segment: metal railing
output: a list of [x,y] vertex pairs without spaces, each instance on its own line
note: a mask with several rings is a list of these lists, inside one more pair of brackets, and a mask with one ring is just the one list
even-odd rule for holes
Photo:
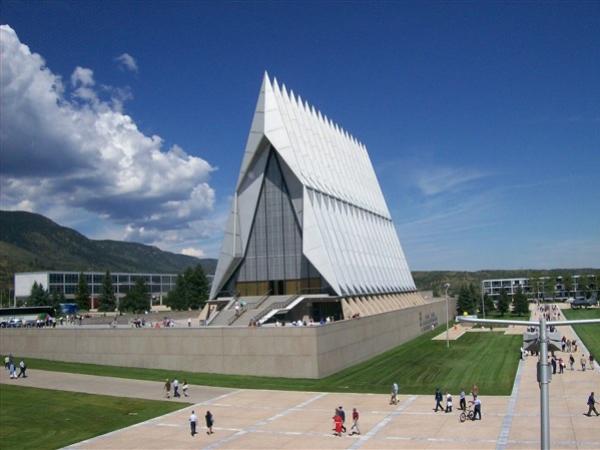
[[284,301],[274,303],[267,308],[266,308],[253,318],[254,322],[259,322],[262,318],[272,311],[275,310],[280,310],[285,309],[294,301],[300,296],[298,295],[293,295],[288,299]]

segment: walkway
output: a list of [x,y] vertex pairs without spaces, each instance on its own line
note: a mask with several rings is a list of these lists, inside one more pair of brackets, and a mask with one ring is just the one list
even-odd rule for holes
[[[521,374],[512,397],[482,397],[483,421],[459,423],[457,411],[451,413],[433,412],[433,396],[400,395],[398,405],[388,405],[388,395],[246,390],[235,390],[194,386],[190,387],[192,406],[142,423],[73,445],[73,449],[290,449],[539,449],[539,391],[535,376],[536,359],[530,356],[521,365]],[[551,440],[553,449],[600,449],[600,418],[583,416],[587,396],[592,389],[600,393],[600,371],[568,371],[554,376],[550,385],[551,419]],[[28,380],[8,380],[5,373],[0,374],[0,382],[21,385],[112,395],[162,399],[162,383],[40,371],[33,370]],[[340,405],[344,406],[348,419],[346,424],[349,430],[352,407],[357,407],[361,413],[361,436],[334,437],[331,432],[333,410]],[[190,437],[187,418],[193,408],[201,419],[208,408],[215,416],[215,434],[207,436],[202,427],[198,436]],[[571,329],[566,329],[567,337],[577,339]]]

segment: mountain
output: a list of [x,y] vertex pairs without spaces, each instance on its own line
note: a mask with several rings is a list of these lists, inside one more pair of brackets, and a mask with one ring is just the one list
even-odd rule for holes
[[72,229],[64,227],[41,215],[22,211],[0,211],[0,289],[6,289],[12,282],[14,272],[46,270],[65,270],[82,271],[86,270],[165,273],[180,273],[188,267],[201,264],[207,274],[213,274],[216,266],[216,259],[208,258],[204,259],[163,251],[155,247],[137,243],[109,240],[92,240]]

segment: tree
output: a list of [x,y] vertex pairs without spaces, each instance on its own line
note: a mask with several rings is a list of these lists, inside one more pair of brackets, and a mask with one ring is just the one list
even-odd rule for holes
[[540,284],[540,280],[537,276],[533,275],[528,278],[529,292],[531,298],[538,299],[539,297]]
[[203,269],[199,263],[195,268],[186,270],[185,274],[187,289],[187,299],[188,307],[194,309],[199,309],[203,307],[209,295],[209,284]]
[[32,286],[28,302],[28,305],[33,306],[50,306],[50,297],[48,291],[44,289],[43,284],[35,282]]
[[494,310],[495,312],[495,307],[494,303],[490,297],[486,294],[485,293],[484,296],[483,300],[486,313],[487,314],[492,313]]
[[518,315],[528,315],[529,311],[528,301],[526,296],[519,286],[517,290],[513,297],[513,312]]
[[468,314],[474,312],[475,306],[473,300],[472,293],[470,289],[467,285],[462,285],[460,288],[457,303],[457,309],[459,316],[466,312]]
[[88,310],[90,306],[89,299],[90,295],[89,294],[89,289],[84,275],[82,271],[79,275],[79,279],[77,288],[75,294],[75,302],[78,306],[80,310]]
[[591,297],[591,293],[590,282],[588,276],[584,274],[582,274],[578,279],[578,289],[582,294],[584,297],[589,299]]
[[124,311],[131,311],[135,313],[140,313],[149,309],[150,296],[145,282],[143,278],[139,277],[136,281],[133,287],[126,295],[121,302],[120,309]]
[[566,295],[569,296],[571,295],[571,291],[573,290],[573,279],[571,275],[568,274],[563,277],[563,287],[565,292],[566,290]]
[[55,317],[56,317],[61,313],[61,309],[60,304],[62,303],[66,303],[66,300],[63,292],[59,293],[55,291],[52,295],[51,300],[51,305],[54,309],[55,313]]
[[508,312],[509,308],[509,300],[508,295],[505,289],[503,288],[502,288],[499,296],[497,308],[500,313],[501,316],[504,316],[505,313]]
[[208,281],[204,273],[202,266],[198,265],[194,268],[189,268],[182,274],[178,275],[175,288],[169,293],[165,301],[168,306],[176,310],[199,309],[203,306],[207,299],[209,294]]
[[112,283],[111,276],[110,272],[107,270],[103,278],[103,280],[100,298],[99,311],[110,312],[114,311],[116,308],[116,299]]
[[555,289],[555,278],[551,275],[547,276],[549,277],[544,277],[542,281],[543,291],[543,299],[549,298],[554,299]]

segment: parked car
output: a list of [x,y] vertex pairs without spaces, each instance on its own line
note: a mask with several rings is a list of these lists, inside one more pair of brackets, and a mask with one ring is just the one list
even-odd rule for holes
[[588,309],[586,308],[592,307],[598,304],[597,298],[595,296],[588,299],[584,297],[578,297],[573,301],[571,303],[571,308],[573,309],[584,308]]

